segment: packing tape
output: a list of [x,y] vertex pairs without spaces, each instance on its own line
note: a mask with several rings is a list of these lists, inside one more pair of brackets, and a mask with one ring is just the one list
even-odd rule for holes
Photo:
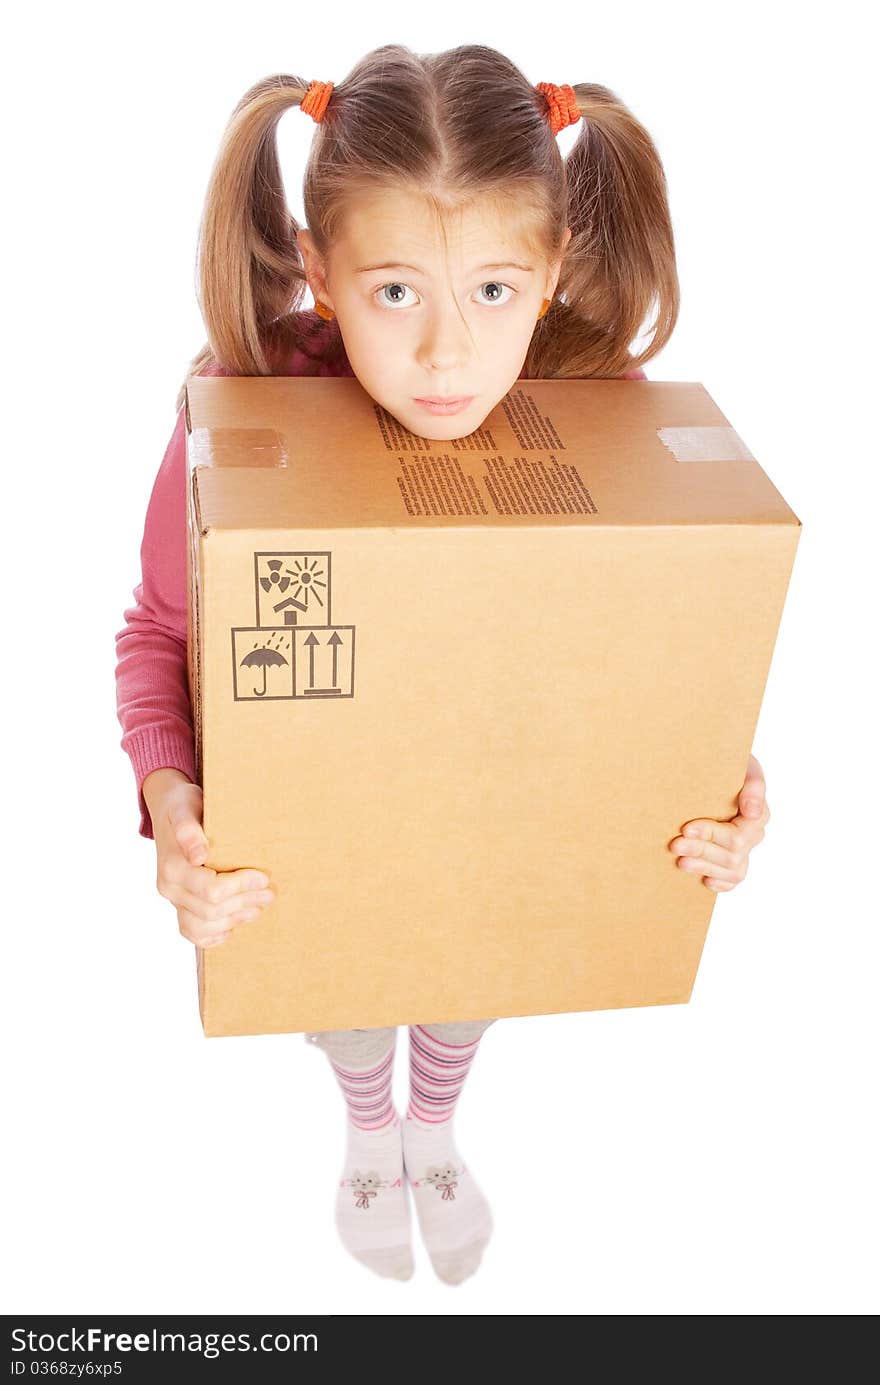
[[657,430],[660,440],[679,462],[698,462],[756,460],[733,428],[728,426],[691,426],[687,427],[665,427]]
[[289,459],[285,436],[277,430],[218,427],[200,427],[192,430],[190,444],[191,466],[230,466],[264,468],[288,467]]

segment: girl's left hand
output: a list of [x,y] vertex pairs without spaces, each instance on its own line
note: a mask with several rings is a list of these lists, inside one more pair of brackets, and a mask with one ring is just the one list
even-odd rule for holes
[[726,822],[704,819],[693,820],[684,826],[683,835],[673,838],[668,847],[677,857],[677,867],[703,877],[704,886],[715,891],[729,890],[745,878],[750,850],[763,839],[765,827],[770,815],[765,796],[765,782],[762,770],[754,755],[750,755],[745,781],[738,797],[739,814]]

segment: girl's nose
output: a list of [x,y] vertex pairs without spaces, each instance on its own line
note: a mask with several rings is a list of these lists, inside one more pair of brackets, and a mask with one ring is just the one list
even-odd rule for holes
[[426,327],[418,351],[419,364],[436,373],[453,372],[468,361],[472,347],[470,335],[454,304],[451,309],[434,316]]

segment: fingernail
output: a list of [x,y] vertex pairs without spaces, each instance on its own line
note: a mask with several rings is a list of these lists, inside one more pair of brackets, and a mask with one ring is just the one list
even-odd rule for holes
[[696,837],[700,835],[700,829],[694,826],[685,828],[684,835],[688,837]]

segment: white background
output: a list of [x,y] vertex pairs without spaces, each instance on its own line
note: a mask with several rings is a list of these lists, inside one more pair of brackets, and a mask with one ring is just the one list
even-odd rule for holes
[[[876,172],[876,88],[860,6],[641,4],[557,7],[549,24],[531,8],[451,3],[414,18],[412,5],[312,7],[250,0],[249,4],[49,5],[7,37],[2,87],[7,153],[4,469],[5,706],[3,937],[6,1216],[3,1301],[5,1312],[264,1312],[642,1315],[863,1314],[876,1311],[877,603],[876,225],[868,204]],[[595,81],[613,89],[651,131],[666,167],[682,285],[682,314],[671,344],[646,367],[650,379],[702,381],[804,524],[756,737],[773,817],[744,883],[718,899],[694,995],[689,1006],[502,1020],[488,1032],[455,1115],[458,1143],[490,1199],[497,1228],[478,1275],[456,1289],[438,1282],[420,1245],[413,1280],[382,1281],[349,1258],[337,1240],[331,1210],[342,1156],[343,1102],[323,1055],[296,1035],[205,1041],[198,1017],[193,950],[155,886],[155,846],[137,835],[136,789],[115,713],[114,638],[137,581],[145,506],[174,421],[174,395],[204,335],[194,289],[196,235],[206,184],[227,118],[248,86],[274,71],[340,81],[360,54],[393,40],[423,52],[479,41],[502,48],[533,81]],[[312,123],[293,110],[282,122],[279,142],[294,214]],[[714,631],[713,610],[692,591],[693,639]],[[406,1030],[400,1030],[395,1096],[406,1104]]]

